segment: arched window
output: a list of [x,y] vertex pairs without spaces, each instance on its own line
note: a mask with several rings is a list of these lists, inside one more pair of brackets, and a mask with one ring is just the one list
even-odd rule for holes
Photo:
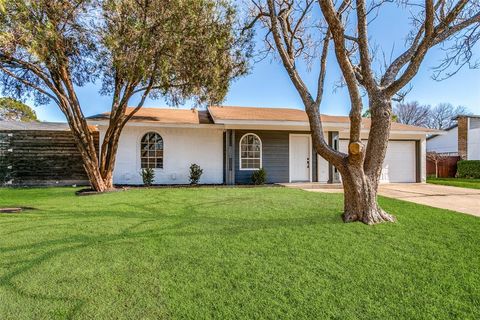
[[163,141],[162,137],[158,134],[154,132],[148,132],[142,137],[141,144],[141,168],[163,168],[163,154],[164,148]]
[[259,137],[252,133],[248,133],[243,136],[240,140],[240,170],[259,170],[262,166],[262,143]]

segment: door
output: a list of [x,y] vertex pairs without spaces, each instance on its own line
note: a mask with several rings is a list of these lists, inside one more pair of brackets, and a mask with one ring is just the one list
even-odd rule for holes
[[386,154],[382,169],[380,181],[393,183],[416,182],[416,154],[415,141],[390,141],[388,145]]
[[289,167],[290,175],[290,182],[300,182],[311,181],[311,150],[310,135],[290,134],[290,163]]

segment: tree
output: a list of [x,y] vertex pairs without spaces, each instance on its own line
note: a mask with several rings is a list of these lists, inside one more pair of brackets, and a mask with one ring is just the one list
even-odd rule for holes
[[[394,216],[381,209],[377,202],[378,185],[390,133],[392,110],[392,99],[402,92],[416,74],[428,51],[437,44],[444,44],[444,49],[453,54],[446,57],[452,62],[471,58],[471,48],[478,39],[478,24],[480,20],[478,1],[426,0],[422,5],[415,1],[399,1],[397,9],[412,13],[411,28],[406,49],[390,62],[379,66],[374,59],[379,53],[380,46],[372,45],[368,33],[370,25],[375,21],[375,16],[393,1],[378,0],[369,2],[368,7],[365,0],[350,1],[346,0],[336,4],[331,0],[307,0],[303,1],[287,0],[253,0],[254,21],[260,21],[265,29],[266,49],[277,54],[302,100],[309,119],[313,143],[317,153],[335,166],[341,174],[344,191],[344,207],[343,218],[345,222],[360,221],[369,224],[395,220]],[[348,90],[350,101],[350,134],[347,154],[335,150],[326,142],[319,110],[322,100],[330,42],[333,42],[336,60],[340,68],[344,84]],[[320,65],[316,92],[312,95],[297,67],[299,59],[306,59],[311,62],[318,59]],[[371,125],[366,146],[361,140],[363,99],[367,100],[371,115]]]
[[35,111],[27,105],[17,100],[7,97],[3,97],[5,98],[0,98],[0,120],[8,120],[28,122],[33,121],[38,121]]
[[435,177],[438,178],[438,166],[439,164],[447,159],[449,157],[444,154],[439,153],[435,152],[427,152],[426,156],[427,160],[434,162],[435,166]]
[[398,103],[394,108],[394,113],[397,117],[397,121],[404,124],[417,126],[428,127],[430,120],[430,106],[426,105],[421,105],[416,101],[411,102],[403,103]]
[[450,127],[456,123],[455,117],[459,115],[467,115],[471,114],[466,107],[461,106],[453,107],[453,105],[449,103],[441,103],[431,109],[428,125],[429,128],[442,130],[446,129]]
[[[174,104],[193,98],[200,103],[208,101],[215,102],[222,100],[226,93],[231,79],[246,72],[246,56],[243,50],[248,42],[248,34],[235,32],[235,9],[227,2],[211,0],[175,0],[166,2],[161,0],[78,0],[74,1],[58,0],[12,0],[4,3],[0,20],[0,70],[2,74],[0,81],[4,93],[19,97],[32,95],[39,104],[53,101],[65,115],[84,163],[92,188],[98,191],[104,191],[112,187],[112,178],[119,137],[125,124],[143,105],[146,98],[164,96]],[[111,109],[109,123],[99,157],[95,149],[93,137],[89,130],[75,89],[99,77],[103,80],[102,93],[112,95]],[[126,113],[128,102],[136,95],[140,95],[139,101],[132,112]]]
[[[367,109],[362,113],[362,117],[365,118],[370,118],[371,116],[370,110],[368,109]],[[393,113],[391,117],[392,122],[398,122],[397,115]]]

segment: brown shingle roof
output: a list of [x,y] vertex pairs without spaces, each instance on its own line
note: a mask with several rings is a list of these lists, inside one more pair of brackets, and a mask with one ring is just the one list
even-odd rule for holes
[[[308,122],[308,118],[306,112],[300,109],[282,108],[269,108],[249,107],[227,106],[209,106],[207,110],[167,108],[142,108],[134,115],[131,121],[152,122],[167,124],[214,124],[214,121],[221,122],[225,120],[277,121]],[[397,131],[407,131],[436,132],[436,130],[397,123],[392,123],[392,130]],[[349,124],[349,116],[341,116],[321,115],[321,118],[324,123],[332,123]],[[109,112],[88,117],[89,120],[109,120]],[[371,123],[369,118],[363,118],[363,124],[364,128],[369,129]],[[131,112],[135,108],[127,108],[127,113]]]
[[[164,108],[141,108],[132,118],[130,121],[155,122],[167,124],[214,124],[210,116],[206,110],[186,109]],[[87,118],[90,120],[109,120],[109,112],[102,113]],[[126,113],[128,114],[133,111],[134,107],[128,107]]]
[[[207,108],[214,120],[241,120],[264,121],[285,121],[308,122],[308,118],[306,112],[299,109],[277,108],[238,107],[230,106],[211,106]],[[437,131],[427,128],[397,123],[392,123],[392,130],[399,131],[412,131],[435,132]],[[321,114],[322,123],[336,123],[349,124],[350,121],[348,116],[334,116]],[[369,130],[371,123],[369,118],[363,118],[363,127]]]
[[218,120],[247,120],[262,121],[260,120],[269,121],[294,121],[303,122],[308,121],[308,117],[304,111],[299,109],[275,108],[242,107],[230,106],[209,106],[208,109],[213,119]]

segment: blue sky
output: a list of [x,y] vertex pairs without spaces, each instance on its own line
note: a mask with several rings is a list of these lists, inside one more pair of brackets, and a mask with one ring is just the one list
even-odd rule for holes
[[[267,58],[258,63],[253,64],[249,74],[233,82],[230,90],[223,104],[239,106],[277,107],[303,108],[300,98],[291,83],[285,70],[279,61],[271,58]],[[480,70],[475,70],[464,68],[454,76],[446,80],[439,82],[432,79],[432,69],[445,54],[440,48],[436,47],[429,52],[418,74],[411,83],[412,89],[405,101],[418,101],[422,104],[434,105],[444,102],[465,106],[473,113],[480,114]],[[408,22],[407,17],[401,15],[396,7],[391,6],[386,8],[370,27],[370,33],[371,43],[380,45],[387,53],[393,52],[395,56],[404,50],[404,38],[408,31]],[[347,93],[345,89],[334,90],[334,85],[340,78],[340,74],[332,52],[329,57],[328,72],[326,82],[325,93],[321,108],[321,113],[336,115],[346,115],[349,111],[349,102]],[[85,116],[107,111],[110,106],[111,97],[98,94],[99,84],[91,84],[77,90]],[[37,114],[42,121],[65,121],[63,115],[55,105],[51,105],[35,107]],[[298,67],[308,86],[315,92],[318,70],[318,66],[314,64],[310,73],[302,62]],[[167,107],[166,103],[161,100],[147,100],[145,107]],[[480,49],[477,45],[474,51],[476,59],[480,59]],[[180,108],[191,108],[188,104]],[[131,104],[136,103],[134,98]],[[259,42],[258,47],[263,45]]]

